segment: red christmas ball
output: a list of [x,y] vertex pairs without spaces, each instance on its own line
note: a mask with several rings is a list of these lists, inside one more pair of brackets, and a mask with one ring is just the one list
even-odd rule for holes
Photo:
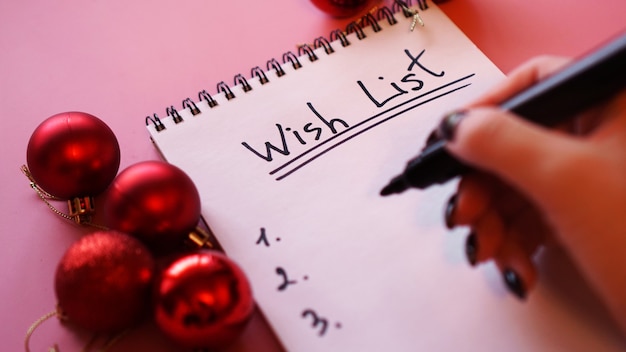
[[172,262],[155,280],[154,315],[156,323],[165,334],[182,346],[189,348],[221,349],[231,344],[243,331],[253,312],[254,304],[250,285],[241,269],[225,255],[212,250],[204,250],[185,255]]
[[368,4],[372,2],[372,0],[310,0],[314,5],[321,10],[334,17],[349,17],[354,16],[358,14],[366,8]]
[[66,112],[49,117],[38,126],[30,138],[27,149],[27,163],[31,174],[37,184],[44,190],[54,196],[64,199],[69,199],[81,196],[92,196],[100,193],[105,190],[117,173],[120,162],[120,150],[118,142],[112,131],[103,121],[92,115],[81,112]]
[[62,258],[57,268],[55,279],[55,290],[60,311],[72,323],[95,332],[110,332],[122,330],[137,322],[147,311],[151,286],[154,278],[155,264],[151,254],[141,242],[130,236],[112,231],[99,231],[81,238],[69,248]]
[[108,227],[136,236],[151,247],[160,249],[174,247],[182,244],[187,235],[197,226],[200,216],[200,198],[196,187],[191,179],[180,169],[168,163],[157,161],[146,161],[132,165],[121,172],[115,179],[107,192],[103,208],[104,219]]

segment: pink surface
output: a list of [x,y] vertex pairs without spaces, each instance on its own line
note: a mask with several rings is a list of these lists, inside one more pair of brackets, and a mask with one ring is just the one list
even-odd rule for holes
[[[306,0],[250,1],[184,1],[49,1],[26,0],[0,2],[0,103],[3,126],[0,130],[2,156],[0,193],[3,197],[0,214],[0,316],[4,317],[0,335],[3,351],[21,351],[26,328],[36,319],[54,308],[53,278],[57,263],[67,247],[88,229],[78,227],[52,214],[29,187],[19,168],[25,161],[26,146],[32,132],[42,120],[58,112],[76,110],[88,112],[102,118],[116,134],[122,150],[121,169],[139,161],[158,158],[144,127],[144,117],[154,112],[164,115],[165,106],[179,105],[186,96],[195,99],[199,90],[215,91],[215,84],[223,80],[230,84],[236,72],[248,76],[251,66],[264,66],[267,59],[280,56],[287,50],[296,51],[295,44],[308,42],[346,24],[346,20],[329,19]],[[576,55],[626,28],[623,18],[626,8],[624,0],[606,0],[594,2],[555,0],[546,1],[502,0],[450,0],[441,7],[505,73],[528,58],[540,54]],[[77,350],[90,335],[77,333],[51,320],[36,332],[31,343],[32,350],[42,351],[56,341],[64,352]],[[261,317],[257,315],[241,340],[229,350],[274,351],[279,346]],[[129,335],[111,350],[176,351],[150,326],[144,326]]]

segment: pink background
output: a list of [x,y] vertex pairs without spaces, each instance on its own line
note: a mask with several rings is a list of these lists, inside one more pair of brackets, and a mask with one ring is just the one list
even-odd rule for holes
[[[236,1],[54,0],[24,0],[0,2],[0,104],[2,123],[0,130],[1,151],[0,270],[0,315],[3,319],[0,335],[2,351],[22,350],[25,331],[33,321],[54,308],[53,278],[57,263],[68,246],[88,231],[52,214],[29,187],[19,168],[25,161],[26,147],[31,134],[42,120],[59,112],[75,110],[88,112],[103,119],[116,134],[122,150],[121,169],[140,161],[157,158],[144,125],[144,117],[155,112],[163,116],[167,105],[179,106],[185,97],[197,98],[197,91],[205,89],[214,94],[216,83],[223,80],[230,84],[236,72],[248,77],[251,66],[264,66],[266,61],[313,39],[345,25],[347,20],[332,19],[316,9],[308,0]],[[626,2],[622,0],[584,1],[551,0],[545,1],[510,0],[451,0],[440,6],[505,73],[530,57],[541,54],[578,55],[607,38],[625,29]],[[32,351],[40,351],[57,342],[63,351],[78,350],[90,335],[65,328],[54,319],[39,327],[31,342]],[[231,350],[273,351],[280,347],[259,314]],[[176,351],[174,347],[147,325],[133,332],[110,350]],[[57,203],[62,210],[66,204]]]

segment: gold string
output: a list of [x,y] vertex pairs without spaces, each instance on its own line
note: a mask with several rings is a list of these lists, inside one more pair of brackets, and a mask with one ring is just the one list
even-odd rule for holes
[[[57,316],[61,320],[66,318],[59,312],[58,308],[47,313],[35,321],[27,330],[24,342],[26,352],[30,352],[30,340],[36,329],[46,321],[53,317]],[[129,333],[133,329],[129,328],[115,335],[111,336],[104,341],[101,347],[94,351],[96,352],[105,352]],[[87,352],[91,350],[100,336],[98,334],[94,334],[85,346],[81,350],[81,352]],[[61,352],[56,342],[52,347],[49,347],[48,352]]]
[[[44,322],[53,317],[58,315],[57,309],[56,309],[44,315],[35,321],[27,330],[24,343],[25,343],[25,351],[30,352],[29,344],[32,336],[35,330]],[[49,352],[58,352],[58,347],[55,343],[55,345],[49,349]]]
[[77,221],[78,216],[74,217],[64,213],[52,205],[48,200],[55,200],[62,201],[63,199],[53,196],[48,193],[44,190],[39,187],[35,181],[27,166],[23,165],[19,168],[25,176],[29,179],[30,183],[30,187],[36,192],[39,197],[48,207],[52,212],[61,217],[67,220],[82,224],[103,230],[108,230],[108,228],[104,226],[87,221]]

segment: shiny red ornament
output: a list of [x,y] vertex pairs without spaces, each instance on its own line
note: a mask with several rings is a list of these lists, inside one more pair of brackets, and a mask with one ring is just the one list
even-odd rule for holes
[[114,332],[130,327],[143,317],[149,307],[150,293],[154,278],[155,264],[151,254],[141,242],[131,236],[113,231],[99,231],[81,238],[68,249],[58,265],[55,278],[55,289],[60,312],[70,323],[95,332]]
[[92,115],[81,112],[65,112],[50,117],[42,122],[36,129],[30,138],[27,149],[27,162],[31,175],[40,188],[53,196],[63,199],[70,199],[75,197],[96,195],[105,190],[117,173],[120,162],[120,150],[118,142],[112,131],[103,121]]
[[366,8],[373,0],[311,0],[312,3],[318,8],[331,16],[340,18],[356,16]]
[[202,250],[181,257],[171,263],[156,279],[154,302],[154,316],[156,323],[163,333],[186,348],[198,348],[221,349],[231,344],[243,331],[254,310],[254,302],[250,285],[242,270],[226,256],[214,250]]
[[180,246],[191,231],[195,229],[200,218],[200,198],[196,187],[191,179],[181,169],[168,163],[157,161],[146,161],[132,165],[121,172],[112,183],[106,195],[103,212],[106,226],[137,237],[150,247],[160,249]]

